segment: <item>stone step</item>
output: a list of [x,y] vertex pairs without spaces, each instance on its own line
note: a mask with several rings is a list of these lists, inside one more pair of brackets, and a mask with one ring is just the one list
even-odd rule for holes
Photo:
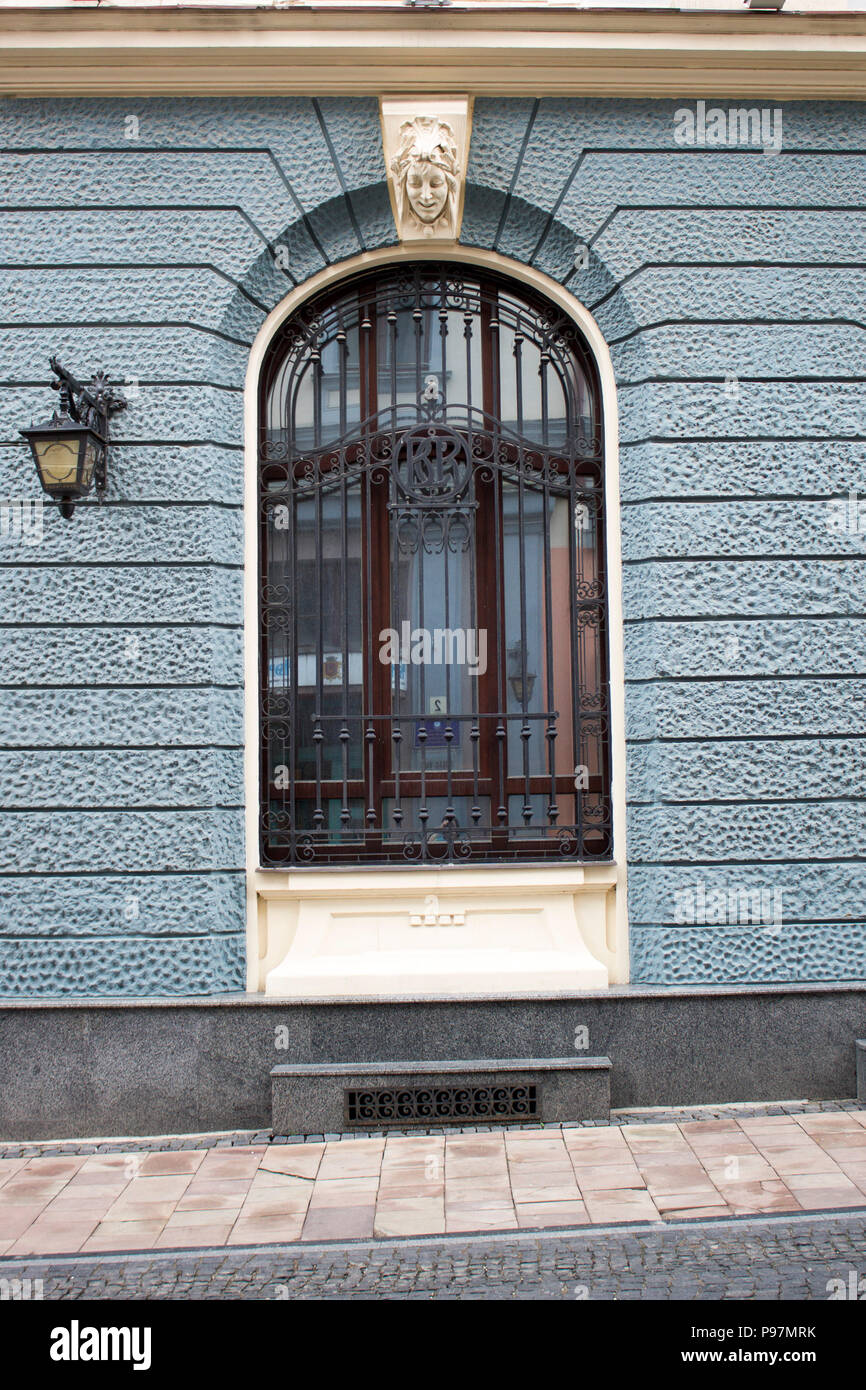
[[610,1113],[610,1060],[606,1057],[532,1059],[496,1059],[346,1063],[281,1064],[271,1069],[273,1130],[280,1135],[340,1133],[357,1129],[371,1130],[437,1128],[444,1125],[549,1124],[592,1119],[607,1121]]
[[866,1107],[866,1039],[855,1040],[857,1101],[861,1105]]

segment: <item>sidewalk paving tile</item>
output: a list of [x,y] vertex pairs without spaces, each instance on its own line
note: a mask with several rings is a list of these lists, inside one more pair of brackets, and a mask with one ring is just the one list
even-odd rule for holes
[[48,1154],[0,1160],[0,1255],[57,1254],[378,1238],[651,1221],[657,1224],[728,1215],[753,1215],[866,1206],[866,1109],[836,1112],[639,1123],[558,1130],[502,1130],[475,1134],[387,1135],[281,1146],[260,1144],[189,1149],[132,1149],[109,1154]]

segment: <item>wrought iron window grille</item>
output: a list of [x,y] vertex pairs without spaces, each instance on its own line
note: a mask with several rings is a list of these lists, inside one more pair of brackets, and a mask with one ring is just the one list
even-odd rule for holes
[[274,340],[262,374],[259,431],[261,851],[263,865],[603,861],[612,857],[604,519],[604,457],[598,380],[594,362],[575,324],[563,312],[501,278],[454,266],[423,263],[357,278],[306,304]]

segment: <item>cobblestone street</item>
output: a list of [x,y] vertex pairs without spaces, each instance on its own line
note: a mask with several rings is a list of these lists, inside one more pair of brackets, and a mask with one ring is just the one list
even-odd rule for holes
[[603,1227],[590,1230],[488,1234],[416,1240],[368,1241],[87,1257],[63,1257],[2,1263],[3,1278],[40,1279],[45,1300],[247,1299],[381,1299],[736,1300],[828,1300],[828,1281],[835,1279],[849,1287],[851,1272],[866,1269],[866,1213],[848,1213]]

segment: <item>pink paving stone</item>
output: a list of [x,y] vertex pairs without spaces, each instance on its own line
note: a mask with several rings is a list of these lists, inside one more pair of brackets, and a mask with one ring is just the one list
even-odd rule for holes
[[692,1151],[702,1159],[721,1154],[744,1154],[756,1152],[755,1144],[750,1138],[737,1129],[720,1134],[715,1134],[704,1137],[694,1136],[689,1136],[689,1145]]
[[445,1168],[449,1175],[473,1176],[491,1172],[507,1173],[508,1169],[504,1154],[494,1157],[482,1158],[460,1154],[455,1155],[448,1150],[445,1161]]
[[566,1148],[602,1148],[619,1149],[627,1147],[627,1143],[619,1127],[586,1129],[576,1128],[561,1131],[561,1137]]
[[539,1138],[534,1138],[518,1133],[508,1131],[505,1136],[504,1147],[509,1159],[520,1154],[530,1159],[534,1157],[539,1158],[544,1154],[562,1157],[565,1152],[565,1145],[560,1134],[556,1136],[543,1135]]
[[788,1129],[799,1129],[796,1119],[790,1116],[763,1116],[765,1117],[742,1118],[738,1120],[739,1127],[746,1133],[750,1134],[762,1131],[771,1132]]
[[387,1157],[393,1159],[401,1155],[409,1156],[431,1150],[444,1149],[446,1144],[446,1134],[426,1135],[404,1136],[388,1135],[385,1142],[385,1152]]
[[275,1188],[264,1192],[250,1193],[243,1203],[241,1210],[244,1215],[258,1218],[268,1216],[292,1216],[298,1213],[306,1212],[309,1206],[311,1191],[282,1191]]
[[431,1215],[406,1213],[398,1214],[387,1212],[381,1216],[377,1213],[374,1226],[374,1236],[378,1238],[438,1235],[443,1235],[447,1233],[445,1216],[440,1217]]
[[645,1182],[636,1165],[616,1164],[575,1167],[575,1177],[580,1190],[602,1190],[614,1188],[645,1188]]
[[728,1185],[720,1181],[718,1187],[724,1199],[735,1214],[743,1214],[789,1210],[801,1210],[800,1204],[784,1183],[778,1180],[764,1182],[742,1183]]
[[297,1218],[239,1219],[231,1231],[227,1239],[227,1245],[256,1245],[274,1243],[290,1243],[300,1239],[303,1226],[303,1215]]
[[372,1178],[340,1179],[317,1180],[314,1186],[311,1201],[311,1208],[346,1207],[355,1206],[360,1209],[375,1204],[378,1187],[378,1179]]
[[[684,1175],[673,1172],[668,1173],[654,1173],[646,1177],[646,1187],[654,1199],[674,1194],[715,1193],[718,1200],[718,1194],[714,1184],[706,1174]],[[698,1205],[697,1200],[693,1205]]]
[[167,1221],[175,1209],[176,1204],[173,1199],[164,1199],[148,1202],[126,1201],[122,1199],[112,1204],[104,1214],[105,1220],[112,1222],[116,1221],[159,1220]]
[[168,1217],[164,1225],[164,1233],[195,1228],[211,1228],[228,1224],[232,1225],[237,1221],[241,1208],[240,1204],[234,1209],[222,1209],[218,1211],[206,1210],[176,1212]]
[[620,1221],[645,1220],[656,1221],[661,1220],[658,1211],[648,1192],[628,1189],[609,1189],[584,1193],[584,1200],[592,1222],[596,1224]]
[[827,1133],[854,1132],[861,1128],[856,1112],[845,1112],[841,1113],[823,1113],[802,1115],[796,1118],[799,1126],[814,1137]]
[[303,1241],[334,1239],[352,1239],[372,1236],[374,1230],[375,1206],[345,1206],[321,1207],[308,1210],[301,1237]]
[[[115,1200],[124,1190],[127,1184],[123,1182],[115,1183],[101,1183],[83,1182],[76,1177],[62,1186],[53,1199],[56,1203],[71,1202],[96,1202],[104,1199]],[[0,1189],[0,1200],[2,1200],[2,1189]]]
[[[390,1192],[396,1197],[421,1197],[432,1194],[443,1188],[446,1180],[444,1172],[440,1169],[437,1174],[435,1170],[423,1171],[383,1171],[379,1180],[379,1193]],[[482,1183],[485,1179],[460,1176],[449,1181],[458,1182]],[[507,1178],[493,1180],[504,1189],[508,1187]]]
[[190,1181],[190,1174],[147,1177],[137,1177],[132,1179],[121,1195],[121,1200],[126,1203],[149,1202],[167,1200],[177,1201],[188,1188]]
[[0,1207],[0,1239],[9,1240],[17,1239],[41,1214],[45,1209],[44,1203],[34,1203],[27,1205],[21,1204],[4,1208]]
[[445,1210],[443,1201],[418,1201],[381,1202],[376,1209],[374,1224],[374,1233],[377,1237],[390,1236],[436,1234],[444,1234],[446,1227]]
[[515,1204],[549,1201],[581,1201],[581,1191],[575,1182],[552,1184],[545,1186],[529,1183],[519,1186],[512,1186],[512,1199]]
[[81,1253],[89,1253],[113,1250],[136,1250],[153,1248],[164,1223],[157,1221],[110,1223],[101,1223],[81,1248]]
[[174,1212],[180,1213],[198,1211],[206,1211],[213,1212],[224,1211],[228,1212],[240,1210],[248,1196],[244,1191],[232,1194],[206,1194],[198,1195],[185,1193],[173,1207]]
[[662,1214],[665,1221],[707,1220],[712,1218],[729,1216],[733,1213],[729,1207],[723,1205],[719,1206],[700,1207],[667,1211]]
[[179,1201],[188,1196],[203,1196],[212,1195],[233,1196],[239,1193],[244,1194],[249,1191],[252,1184],[260,1181],[262,1174],[256,1174],[252,1181],[248,1178],[240,1179],[206,1179],[196,1176],[192,1180]]
[[164,1230],[153,1243],[153,1249],[195,1248],[226,1245],[234,1223],[215,1222],[211,1225],[175,1227],[171,1232]]
[[862,1190],[866,1190],[866,1161],[861,1161],[853,1162],[841,1157],[838,1162],[841,1171]]
[[519,1228],[566,1227],[589,1223],[589,1216],[584,1203],[576,1201],[555,1201],[542,1203],[521,1203],[514,1205]]
[[0,1159],[0,1186],[6,1183],[11,1177],[28,1163],[27,1158],[13,1158],[11,1159]]
[[234,1150],[229,1154],[224,1151],[210,1150],[197,1171],[201,1176],[211,1178],[219,1177],[238,1178],[253,1175],[259,1167],[263,1156],[262,1152],[256,1151]]
[[722,1160],[706,1161],[705,1168],[710,1179],[714,1184],[719,1180],[731,1182],[754,1180],[772,1180],[776,1175],[776,1170],[766,1159],[756,1152],[754,1155],[733,1155],[737,1160],[736,1166]]
[[473,1136],[469,1135],[452,1135],[444,1136],[446,1140],[446,1147],[449,1153],[453,1152],[480,1157],[490,1154],[502,1153],[506,1143],[506,1136],[504,1132],[498,1132],[493,1134]]
[[507,1181],[458,1179],[446,1180],[445,1187],[446,1200],[450,1202],[476,1202],[493,1203],[498,1205],[511,1203],[511,1184]]
[[653,1202],[660,1213],[665,1214],[685,1210],[694,1210],[707,1209],[727,1211],[727,1207],[723,1197],[715,1189],[702,1191],[691,1191],[683,1193],[652,1193]]
[[131,1179],[131,1172],[129,1173],[122,1167],[91,1169],[84,1165],[70,1181],[69,1186],[112,1188],[116,1189],[124,1186]]
[[372,1177],[378,1175],[381,1165],[384,1144],[371,1148],[363,1146],[361,1141],[350,1143],[328,1144],[317,1174],[317,1180],[347,1177]]
[[691,1141],[692,1137],[716,1136],[726,1134],[736,1135],[739,1127],[735,1119],[720,1118],[685,1122],[680,1123],[678,1127],[681,1133]]
[[85,1161],[85,1156],[37,1156],[27,1160],[27,1171],[35,1176],[46,1177],[70,1177],[78,1171]]
[[838,1175],[841,1171],[834,1159],[818,1148],[816,1152],[792,1149],[783,1151],[777,1151],[767,1155],[779,1176],[785,1178],[789,1175],[796,1175],[818,1173]]
[[499,1210],[505,1208],[511,1210],[514,1204],[510,1193],[506,1194],[498,1194],[452,1195],[446,1188],[445,1197],[445,1209],[456,1214],[464,1214],[468,1212],[482,1212]]
[[44,1216],[62,1220],[83,1220],[92,1215],[102,1220],[114,1202],[113,1196],[104,1196],[100,1198],[67,1198],[64,1191],[43,1208]]
[[325,1150],[325,1145],[293,1145],[285,1147],[271,1148],[262,1158],[259,1171],[277,1173],[306,1178],[315,1178]]
[[184,1174],[193,1174],[197,1171],[204,1159],[207,1151],[203,1150],[152,1152],[141,1156],[142,1160],[138,1171],[141,1176],[162,1176]]
[[854,1158],[859,1152],[866,1160],[866,1129],[858,1125],[855,1131],[831,1131],[814,1135],[817,1142],[824,1151],[834,1156],[850,1154]]
[[87,1175],[99,1175],[98,1180],[105,1180],[114,1176],[122,1176],[129,1167],[132,1159],[138,1160],[142,1155],[130,1153],[114,1153],[105,1155],[90,1155],[85,1158],[79,1170],[79,1175],[83,1177]]
[[27,1177],[26,1169],[22,1174],[14,1175],[0,1190],[0,1210],[17,1205],[31,1205],[37,1203],[46,1204],[66,1186],[66,1179],[40,1179]]
[[683,1142],[679,1127],[676,1123],[638,1123],[619,1126],[620,1132],[629,1144],[636,1140],[643,1143],[662,1142],[674,1143]]
[[446,1233],[486,1230],[509,1230],[518,1228],[517,1218],[512,1207],[496,1209],[487,1209],[465,1214],[446,1210]]
[[10,1256],[71,1253],[77,1253],[98,1225],[98,1219],[94,1217],[83,1221],[57,1223],[38,1219],[12,1244],[9,1252]]
[[831,1180],[822,1174],[790,1176],[786,1180],[786,1185],[805,1209],[817,1206],[859,1206],[866,1205],[866,1200],[857,1185],[850,1179],[841,1174]]
[[[518,1142],[541,1143],[561,1140],[564,1131],[554,1128],[541,1128],[537,1129],[521,1128],[510,1128],[497,1132],[502,1134],[506,1143]],[[483,1138],[486,1136],[476,1136],[476,1138]],[[464,1136],[453,1136],[456,1138]]]
[[421,1178],[413,1182],[406,1181],[392,1182],[384,1174],[380,1181],[377,1200],[400,1201],[418,1201],[439,1199],[444,1195],[445,1187],[444,1180],[431,1181]]

